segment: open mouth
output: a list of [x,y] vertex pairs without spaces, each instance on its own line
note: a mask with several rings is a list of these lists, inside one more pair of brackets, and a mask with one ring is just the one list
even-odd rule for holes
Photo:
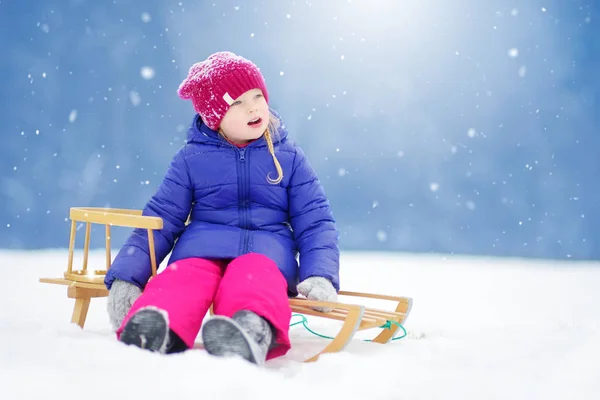
[[259,117],[254,119],[249,122],[248,123],[249,127],[250,126],[260,125],[262,121],[262,118]]

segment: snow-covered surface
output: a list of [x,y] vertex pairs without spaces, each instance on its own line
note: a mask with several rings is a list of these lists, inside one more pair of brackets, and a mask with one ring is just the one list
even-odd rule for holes
[[[198,350],[176,355],[161,356],[118,343],[110,330],[105,308],[106,298],[92,300],[85,329],[69,324],[73,301],[66,298],[66,287],[39,283],[39,277],[60,277],[67,265],[66,249],[32,252],[0,251],[0,265],[3,281],[0,297],[0,386],[3,399],[199,399],[341,399],[345,398],[400,399],[600,399],[600,263],[558,262],[392,254],[347,253],[343,255],[341,279],[344,290],[387,293],[414,297],[414,305],[406,326],[409,336],[384,346],[359,340],[366,337],[362,331],[344,353],[323,356],[317,363],[299,363],[302,357],[324,346],[328,340],[313,336],[300,325],[290,328],[294,348],[286,357],[271,361],[261,369],[238,359],[218,359]],[[309,316],[309,326],[321,334],[334,334],[337,323]],[[92,252],[91,265],[103,266],[103,252]],[[383,308],[390,304],[366,302]]]

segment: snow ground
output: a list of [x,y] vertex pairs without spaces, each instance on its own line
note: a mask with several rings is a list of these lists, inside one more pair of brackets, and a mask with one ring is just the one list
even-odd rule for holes
[[[66,298],[66,287],[39,283],[39,277],[60,277],[66,268],[67,256],[66,249],[28,252],[0,251],[0,266],[4,282],[0,297],[0,386],[3,399],[59,398],[64,399],[217,399],[226,398],[261,399],[302,398],[307,400],[345,398],[398,399],[600,399],[600,263],[479,258],[383,253],[343,253],[341,279],[344,290],[374,292],[414,297],[414,305],[406,326],[408,336],[384,346],[360,340],[368,337],[362,331],[345,352],[321,357],[317,363],[300,363],[301,358],[325,346],[327,340],[313,336],[300,325],[291,328],[293,350],[287,355],[260,368],[238,359],[218,359],[200,350],[174,355],[162,356],[123,345],[111,333],[105,309],[106,299],[93,299],[84,331],[69,323],[73,301]],[[310,327],[320,333],[332,335],[339,325],[335,322],[308,316]],[[91,253],[90,267],[103,266],[103,251]],[[392,304],[375,301],[364,303],[385,308]]]

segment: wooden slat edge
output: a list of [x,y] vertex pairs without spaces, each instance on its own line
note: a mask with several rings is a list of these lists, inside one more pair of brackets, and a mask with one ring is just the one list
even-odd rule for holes
[[136,215],[122,212],[111,212],[111,209],[98,209],[72,208],[70,211],[70,218],[73,220],[115,226],[150,229],[162,229],[163,225],[162,219],[158,217]]
[[40,277],[39,282],[44,283],[56,284],[63,285],[70,285],[74,282],[60,278],[41,278]]
[[369,293],[358,292],[346,291],[340,291],[337,293],[341,296],[359,297],[376,299],[394,301],[398,302],[402,301],[409,302],[412,300],[410,297],[400,296],[394,296],[381,294]]

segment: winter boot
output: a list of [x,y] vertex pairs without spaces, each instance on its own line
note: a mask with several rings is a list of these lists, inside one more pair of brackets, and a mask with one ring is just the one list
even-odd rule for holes
[[218,356],[239,356],[248,361],[260,365],[264,364],[268,352],[274,340],[274,330],[269,322],[255,313],[247,310],[241,310],[234,314],[232,318],[217,315],[208,320],[204,325],[202,329],[202,338],[205,349],[210,354]]
[[164,353],[174,353],[183,351],[188,348],[183,341],[172,331],[168,327],[168,314],[163,310],[153,307],[144,307],[137,311],[126,324],[120,336],[120,341],[126,344],[135,346],[155,352]]

